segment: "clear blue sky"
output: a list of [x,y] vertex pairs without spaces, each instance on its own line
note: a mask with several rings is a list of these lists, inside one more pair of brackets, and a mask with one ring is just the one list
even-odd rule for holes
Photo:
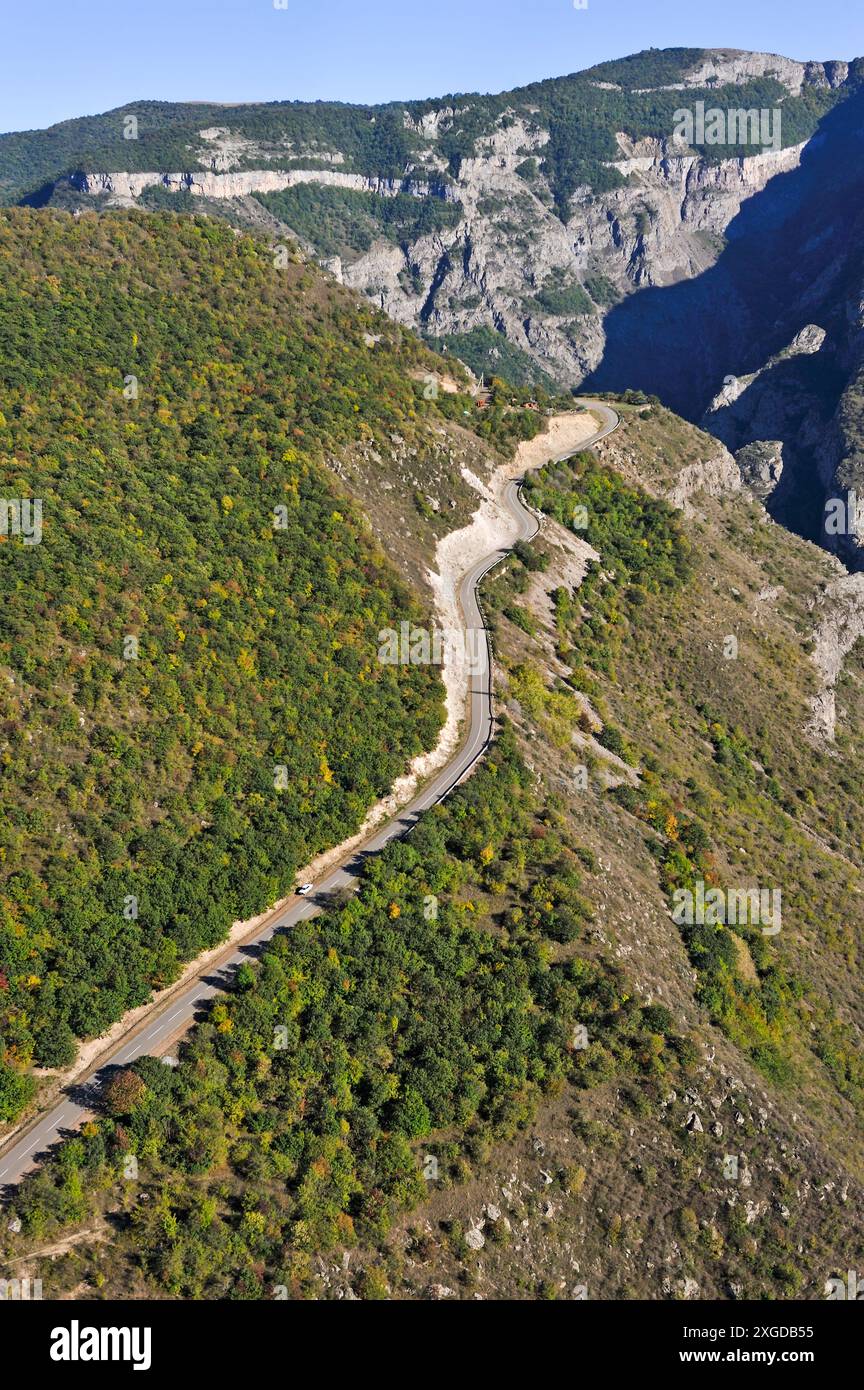
[[456,91],[497,91],[544,77],[559,75],[652,46],[734,47],[777,52],[798,59],[850,58],[864,54],[864,17],[860,0],[722,0],[712,4],[687,0],[588,0],[588,9],[576,9],[572,0],[286,0],[286,9],[275,9],[274,0],[2,0],[0,131],[42,127],[69,117],[99,112],[140,98],[225,100],[336,99],[367,102],[434,96]]

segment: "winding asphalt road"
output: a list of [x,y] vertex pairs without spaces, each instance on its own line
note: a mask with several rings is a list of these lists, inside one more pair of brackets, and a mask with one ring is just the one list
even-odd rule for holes
[[[163,1055],[215,996],[228,987],[239,965],[256,957],[276,933],[320,912],[334,893],[357,884],[366,857],[376,853],[394,839],[410,832],[424,812],[442,800],[467,774],[488,748],[494,726],[489,640],[478,603],[477,589],[484,576],[510,552],[501,548],[479,560],[462,578],[459,596],[464,616],[472,663],[469,728],[459,751],[398,815],[375,831],[361,848],[317,882],[314,893],[275,910],[240,946],[226,948],[226,954],[153,1012],[101,1057],[91,1072],[68,1088],[65,1098],[16,1134],[6,1150],[0,1150],[0,1187],[7,1198],[25,1172],[36,1165],[42,1156],[91,1116],[102,1084],[115,1068],[124,1066],[143,1055]],[[503,499],[519,525],[519,539],[532,539],[541,527],[538,518],[520,501],[521,478],[508,482]],[[617,427],[619,420],[614,410],[599,401],[581,402],[604,420],[602,428],[579,445],[579,451],[591,447]],[[560,462],[570,455],[566,453],[551,461]]]

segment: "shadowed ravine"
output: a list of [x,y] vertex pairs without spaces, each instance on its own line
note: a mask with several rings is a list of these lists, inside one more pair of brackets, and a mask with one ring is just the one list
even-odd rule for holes
[[[671,410],[697,421],[727,375],[744,375],[757,369],[810,321],[822,322],[835,311],[859,248],[850,231],[864,207],[864,95],[862,91],[830,112],[803,153],[799,167],[770,181],[764,190],[748,199],[727,229],[727,246],[712,269],[689,281],[638,291],[610,311],[605,320],[606,348],[600,364],[582,385],[583,390],[622,390],[630,387],[657,394]],[[819,283],[820,291],[811,297],[810,290]]]

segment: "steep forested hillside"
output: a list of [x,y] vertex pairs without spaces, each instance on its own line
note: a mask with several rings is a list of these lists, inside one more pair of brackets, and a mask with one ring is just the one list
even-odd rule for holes
[[[105,1116],[60,1151],[59,1160],[25,1184],[16,1204],[32,1240],[120,1199],[124,1209],[110,1292],[126,1285],[187,1297],[271,1297],[273,1282],[298,1292],[309,1285],[309,1255],[341,1244],[384,1239],[399,1211],[423,1199],[429,1178],[458,1178],[498,1140],[525,1128],[543,1097],[558,1093],[568,1076],[587,1088],[612,1075],[659,1079],[693,1057],[692,1045],[675,1033],[666,1010],[640,1007],[614,963],[594,960],[577,941],[592,912],[579,891],[584,871],[578,844],[545,802],[507,730],[485,766],[447,803],[430,814],[407,843],[395,843],[370,864],[358,898],[277,940],[258,970],[242,969],[235,994],[217,1005],[174,1071],[147,1057],[108,1084]],[[117,1183],[128,1155],[140,1157],[142,1186]],[[588,1026],[592,1046],[574,1052],[574,1033]],[[425,1176],[417,1145],[432,1141]]]
[[[590,455],[546,468],[532,480],[531,500],[547,514],[542,533],[487,579],[483,602],[494,628],[502,733],[483,766],[405,840],[368,862],[359,894],[277,941],[180,1047],[176,1068],[145,1057],[106,1085],[101,1113],[14,1196],[22,1230],[1,1236],[6,1267],[43,1278],[47,1296],[104,1297],[500,1299],[822,1299],[827,1279],[854,1267],[862,1235],[861,879],[863,763],[853,735],[862,717],[860,687],[844,685],[840,757],[803,733],[816,677],[806,649],[815,619],[809,602],[835,562],[777,526],[741,488],[715,497],[701,487],[715,443],[661,408],[617,404],[624,423]],[[780,930],[765,934],[757,914],[678,925],[670,910],[675,889],[702,881],[713,889],[772,885],[783,893]],[[686,514],[668,499],[689,478]]]
[[[384,200],[373,194],[350,189],[324,188],[313,184],[299,186],[276,193],[259,195],[259,201],[325,256],[349,257],[353,253],[369,250],[376,238],[384,236],[390,242],[399,243],[455,226],[463,215],[460,204],[439,199],[419,200],[403,193]],[[173,195],[165,193],[164,198],[170,200]]]
[[[8,519],[0,539],[0,1030],[0,1119],[13,1117],[31,1093],[27,1064],[68,1064],[76,1037],[94,1035],[176,975],[178,962],[221,940],[232,920],[249,918],[285,893],[300,865],[350,832],[416,753],[432,746],[444,712],[436,668],[379,664],[378,630],[421,615],[421,605],[388,565],[353,503],[337,494],[323,462],[358,444],[388,454],[392,436],[421,454],[450,430],[436,401],[424,399],[423,375],[437,360],[347,293],[307,266],[212,221],[133,213],[98,218],[15,211],[0,219],[0,463],[3,499],[41,501],[41,540],[29,545]],[[491,412],[478,427],[490,438],[538,428],[535,415]],[[449,395],[441,406],[470,425],[461,396]]]

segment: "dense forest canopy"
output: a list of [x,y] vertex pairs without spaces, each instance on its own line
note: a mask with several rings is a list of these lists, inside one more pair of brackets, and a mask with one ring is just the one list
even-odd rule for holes
[[[546,801],[507,727],[486,763],[449,801],[426,815],[408,842],[394,842],[368,863],[358,897],[276,939],[258,968],[242,967],[235,989],[185,1043],[176,1070],[146,1056],[115,1076],[104,1091],[104,1114],[18,1190],[15,1209],[32,1240],[109,1204],[121,1209],[123,1273],[152,1294],[202,1298],[265,1298],[276,1283],[301,1293],[311,1275],[311,1252],[383,1237],[396,1213],[426,1196],[429,1158],[443,1181],[459,1180],[487,1155],[492,1141],[525,1129],[542,1098],[559,1091],[567,1077],[586,1089],[610,1077],[663,1078],[694,1057],[691,1040],[675,1035],[668,1009],[640,1006],[616,963],[592,958],[585,941],[591,910],[581,893],[585,864],[596,869]],[[140,1182],[123,1182],[132,1155]],[[577,1027],[586,1031],[587,1045],[573,1046]]]
[[[421,378],[439,359],[317,271],[213,220],[138,213],[82,216],[14,210],[0,217],[0,462],[5,500],[40,499],[43,513],[41,543],[28,545],[9,522],[0,538],[0,827],[0,1118],[12,1117],[28,1099],[27,1064],[68,1064],[76,1037],[96,1034],[175,976],[179,962],[221,941],[232,920],[251,917],[290,889],[297,868],[353,830],[414,754],[432,746],[444,714],[437,669],[378,663],[378,630],[424,616],[420,605],[388,565],[354,506],[336,492],[323,459],[362,439],[386,451],[392,431],[420,450],[446,410],[466,423],[462,397],[425,401]],[[487,437],[503,442],[509,429],[501,407],[476,424]],[[520,411],[513,427],[537,429],[536,418]]]
[[367,252],[377,238],[383,237],[396,244],[457,225],[465,213],[460,203],[441,199],[419,199],[408,194],[386,197],[351,189],[334,188],[313,184],[302,184],[279,192],[256,194],[258,201],[301,236],[307,238],[321,254],[343,256]]

